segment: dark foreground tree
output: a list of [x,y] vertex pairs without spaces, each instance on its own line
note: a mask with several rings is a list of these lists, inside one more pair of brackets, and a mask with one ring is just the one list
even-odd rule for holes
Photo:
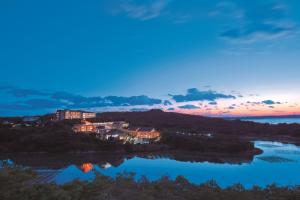
[[171,180],[167,177],[163,177],[159,180],[151,182],[144,177],[136,181],[133,174],[123,174],[118,176],[114,179],[100,175],[97,176],[93,182],[87,182],[75,181],[71,183],[63,185],[37,183],[33,184],[35,174],[31,171],[16,167],[4,166],[0,171],[0,199],[3,200],[99,200],[170,200],[258,200],[296,200],[300,199],[300,186],[290,187],[278,187],[273,185],[263,188],[255,186],[251,189],[245,189],[242,185],[238,184],[232,186],[224,189],[220,188],[216,182],[212,181],[199,185],[191,184],[183,177],[178,177],[174,180]]

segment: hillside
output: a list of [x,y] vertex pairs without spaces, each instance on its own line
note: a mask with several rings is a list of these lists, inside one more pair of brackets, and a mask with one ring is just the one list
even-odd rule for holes
[[159,143],[151,145],[125,145],[117,143],[99,141],[92,135],[78,135],[73,133],[71,126],[76,121],[64,121],[56,122],[47,120],[37,127],[31,127],[11,128],[4,125],[0,127],[0,152],[53,152],[110,151],[120,151],[129,153],[138,152],[168,151],[168,153],[176,151],[178,155],[185,151],[202,153],[203,154],[235,154],[243,154],[243,157],[252,156],[261,152],[256,149],[251,141],[256,140],[270,140],[300,144],[300,125],[296,124],[281,124],[277,125],[265,124],[235,120],[227,120],[219,118],[214,118],[161,111],[162,110],[153,110],[145,112],[108,112],[98,114],[97,118],[91,119],[89,121],[127,121],[132,126],[154,127],[161,132],[161,139]]
[[96,120],[107,121],[114,121],[123,120],[128,122],[134,125],[145,126],[151,126],[163,130],[184,130],[189,131],[195,133],[208,132],[212,132],[218,134],[234,135],[239,136],[258,137],[270,137],[274,136],[288,137],[292,137],[296,139],[300,139],[300,124],[277,124],[279,125],[264,124],[246,121],[236,120],[228,120],[220,118],[214,118],[199,116],[176,113],[170,112],[164,112],[160,110],[152,110],[145,112],[111,112],[103,113],[99,114]]

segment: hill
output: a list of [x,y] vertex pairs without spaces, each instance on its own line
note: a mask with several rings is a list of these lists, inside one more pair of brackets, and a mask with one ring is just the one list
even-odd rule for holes
[[300,124],[280,124],[276,125],[272,124],[264,124],[246,121],[242,121],[238,119],[231,120],[219,118],[214,118],[169,112],[164,112],[160,110],[151,110],[144,112],[108,112],[99,114],[96,120],[107,121],[115,121],[124,120],[134,125],[143,126],[151,126],[161,130],[170,131],[188,131],[196,134],[199,133],[211,132],[217,134],[238,136],[239,137],[251,137],[259,139],[264,139],[269,137],[269,139],[280,138],[287,138],[291,137],[295,139],[291,142],[297,142],[300,138]]

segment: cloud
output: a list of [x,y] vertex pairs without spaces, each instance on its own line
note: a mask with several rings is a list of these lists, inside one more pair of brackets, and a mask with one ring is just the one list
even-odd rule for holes
[[199,101],[206,101],[204,100],[210,101],[214,101],[218,99],[235,99],[236,97],[232,95],[228,95],[216,92],[216,91],[211,90],[205,91],[201,91],[195,88],[192,88],[187,90],[187,94],[185,95],[170,95],[174,101],[175,100],[176,102],[180,102]]
[[275,3],[266,3],[265,1],[257,2],[253,2],[237,1],[234,3],[228,4],[224,4],[223,7],[217,7],[217,8],[221,14],[225,15],[229,13],[227,12],[231,12],[232,19],[234,19],[235,23],[230,23],[236,25],[231,25],[221,32],[220,37],[227,40],[234,42],[245,43],[252,43],[261,41],[272,40],[281,38],[285,38],[293,36],[298,33],[298,28],[296,24],[288,18],[287,13],[287,6],[281,4]]
[[230,106],[226,109],[232,110],[236,108],[234,106]]
[[89,102],[89,103],[98,101],[102,100],[101,96],[100,98],[98,97],[94,99],[95,98],[90,98],[84,97],[80,95],[76,95],[71,93],[65,92],[55,92],[50,95],[50,96],[52,99],[64,101],[75,104],[80,104],[84,102]]
[[179,106],[178,107],[178,108],[185,109],[200,109],[200,107],[194,105],[188,104],[187,105]]
[[13,110],[17,111],[24,110],[30,110],[31,108],[29,106],[15,103],[5,103],[7,104],[2,103],[1,105],[0,103],[0,110]]
[[[37,109],[54,109],[58,108],[71,109],[88,109],[97,108],[120,107],[148,106],[160,105],[161,106],[168,106],[172,105],[171,100],[163,100],[155,98],[151,98],[145,95],[133,96],[126,97],[118,96],[96,96],[88,97],[67,92],[47,92],[36,90],[26,89],[22,89],[15,87],[1,87],[4,92],[11,95],[16,97],[21,100],[12,103],[6,104],[2,104],[0,107],[4,109],[20,109],[24,110]],[[187,95],[171,95],[171,98],[177,102],[203,101],[205,100],[210,101],[209,104],[212,105],[218,105],[214,100],[221,99],[226,99],[230,98],[235,99],[235,96],[231,95],[222,94],[211,90],[205,91],[200,91],[196,88],[192,88],[187,90]],[[186,109],[198,109],[201,107],[190,104],[188,104],[183,106],[179,106],[179,108]]]
[[147,108],[133,108],[131,109],[130,110],[130,111],[135,112],[143,112],[151,110]]
[[12,103],[0,104],[0,109],[5,110],[30,110],[45,109],[64,108],[68,105],[62,102],[50,99],[29,99],[31,100],[27,100],[15,102]]
[[281,104],[281,102],[276,102],[272,100],[265,100],[261,102],[262,104],[271,105],[277,104]]
[[277,105],[282,104],[282,102],[278,102],[277,100],[277,102],[269,99],[269,100],[258,101],[256,102],[247,101],[245,105],[247,106],[248,105],[255,107],[256,106],[265,106],[265,105],[269,106],[274,107],[273,105]]
[[24,98],[30,96],[45,96],[49,95],[49,93],[44,91],[35,90],[29,89],[24,89],[11,86],[0,86],[0,92],[3,92],[11,95],[18,98]]
[[107,107],[128,106],[133,106],[144,105],[151,106],[162,103],[162,100],[148,97],[149,96],[142,95],[138,96],[122,97],[118,96],[96,97],[85,97],[78,95],[74,95],[70,94],[70,96],[55,96],[55,99],[61,101],[68,102],[67,107],[74,108],[88,108],[103,107]]
[[127,0],[127,1],[120,3],[120,4],[117,9],[120,14],[124,14],[127,16],[131,18],[136,19],[143,21],[150,20],[159,17],[163,12],[171,0],[158,0],[146,1],[140,2],[136,0]]
[[251,26],[240,28],[232,28],[228,29],[221,34],[221,37],[235,42],[250,43],[266,40],[271,40],[288,36],[290,36],[296,33],[296,29],[295,29],[294,25],[288,24],[279,24],[275,23],[271,22],[273,23],[256,24]]
[[207,103],[210,105],[217,105],[218,103],[214,101]]
[[107,102],[109,102],[108,105],[115,106],[128,106],[143,105],[147,105],[151,106],[157,104],[161,104],[162,102],[162,100],[153,98],[148,98],[150,97],[143,95],[141,95],[139,96],[124,97],[112,96],[104,97],[104,101]]
[[130,106],[150,106],[163,104],[161,99],[151,98],[147,96],[143,95],[126,97],[115,96],[111,96],[101,97],[100,96],[88,97],[83,96],[66,92],[46,92],[35,90],[26,89],[22,89],[15,87],[0,87],[0,91],[22,100],[11,103],[1,105],[1,109],[11,109],[15,108],[28,109],[54,108],[86,108],[107,107]]
[[211,90],[201,91],[195,88],[191,88],[187,90],[186,94],[182,95],[170,95],[169,99],[152,98],[145,95],[131,96],[126,97],[120,96],[85,96],[66,92],[25,89],[21,88],[4,86],[0,86],[0,92],[6,94],[0,103],[0,112],[10,115],[13,113],[24,114],[26,115],[30,113],[40,114],[52,112],[56,109],[79,109],[99,111],[111,111],[115,110],[132,111],[141,111],[158,108],[170,111],[180,109],[191,110],[201,109],[201,111],[210,110],[218,110],[222,111],[238,109],[241,105],[249,110],[253,107],[276,108],[276,105],[283,104],[287,104],[287,102],[280,102],[269,99],[257,101],[248,101],[244,103],[238,103],[232,102],[224,107],[219,107],[217,100],[222,99],[236,99],[232,92],[229,94],[225,94]]
[[23,101],[21,104],[25,105],[32,109],[51,108],[56,108],[66,106],[66,104],[62,102],[50,99],[31,99],[29,100]]
[[172,105],[172,103],[168,100],[166,100],[162,103],[166,106]]
[[247,101],[246,104],[250,104],[251,106],[255,106],[260,105],[263,103],[261,102],[255,102]]

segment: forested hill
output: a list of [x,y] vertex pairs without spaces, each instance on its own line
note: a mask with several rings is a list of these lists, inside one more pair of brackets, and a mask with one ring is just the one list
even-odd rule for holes
[[300,138],[300,124],[277,124],[279,125],[264,124],[252,122],[237,120],[228,120],[220,118],[215,118],[192,115],[176,113],[172,112],[164,112],[160,110],[151,110],[144,112],[110,112],[102,113],[98,114],[97,120],[106,121],[116,121],[123,120],[128,122],[134,125],[143,126],[151,126],[160,129],[189,130],[187,131],[198,132],[207,131],[222,134],[253,136],[260,136],[277,135],[290,136]]

